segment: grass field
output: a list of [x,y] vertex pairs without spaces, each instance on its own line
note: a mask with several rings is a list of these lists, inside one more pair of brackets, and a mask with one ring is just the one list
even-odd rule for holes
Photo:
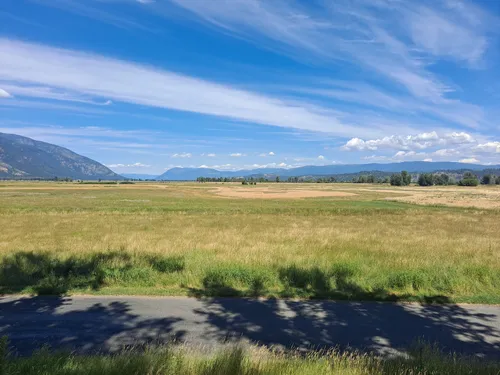
[[270,296],[370,300],[404,300],[500,303],[500,216],[498,187],[393,188],[389,186],[348,184],[262,184],[244,187],[238,184],[142,183],[131,185],[113,185],[31,182],[0,182],[0,293],[92,293],[109,294]]
[[130,351],[115,355],[77,356],[62,353],[58,354],[42,350],[28,358],[0,358],[0,374],[5,375],[90,375],[113,374],[126,375],[153,374],[214,375],[448,375],[497,375],[500,371],[500,365],[495,362],[490,362],[476,358],[470,358],[445,355],[429,346],[421,346],[410,353],[408,357],[398,357],[390,359],[381,359],[371,355],[355,353],[341,353],[334,351],[318,353],[280,353],[262,348],[224,348],[210,355],[198,353],[189,348],[161,348],[142,351]]

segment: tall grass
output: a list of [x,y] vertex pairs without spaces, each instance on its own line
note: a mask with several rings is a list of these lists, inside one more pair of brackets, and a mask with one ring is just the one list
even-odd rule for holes
[[211,355],[194,351],[187,348],[161,348],[137,352],[131,351],[113,355],[76,356],[68,354],[54,354],[44,349],[27,358],[4,358],[3,375],[99,375],[103,374],[114,375],[172,374],[195,375],[324,375],[390,375],[471,375],[491,375],[500,373],[500,363],[471,358],[463,358],[446,355],[429,346],[423,346],[408,356],[397,357],[390,359],[382,359],[367,354],[345,353],[334,351],[303,354],[299,353],[281,353],[260,348],[249,348],[243,349],[238,347],[224,348]]
[[[358,195],[349,197],[291,200],[229,199],[212,196],[210,184],[145,184],[106,186],[22,183],[0,188],[0,290],[5,293],[58,293],[75,292],[96,293],[270,296],[316,298],[400,300],[426,300],[431,296],[446,296],[449,300],[467,302],[500,302],[500,233],[498,227],[500,212],[495,210],[417,206],[381,200],[391,193],[366,190],[362,187],[339,184],[312,188],[348,189]],[[306,188],[299,184],[286,188]]]

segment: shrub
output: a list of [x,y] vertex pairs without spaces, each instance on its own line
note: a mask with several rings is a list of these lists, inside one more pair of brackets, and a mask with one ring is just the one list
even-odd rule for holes
[[477,186],[479,185],[479,181],[476,175],[471,172],[465,172],[463,176],[462,180],[460,180],[458,184],[461,186]]

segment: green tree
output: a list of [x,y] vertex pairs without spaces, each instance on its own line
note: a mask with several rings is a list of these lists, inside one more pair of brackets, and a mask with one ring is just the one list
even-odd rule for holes
[[275,180],[277,184],[278,183],[280,182],[280,177],[278,176],[277,175]]
[[494,176],[490,174],[487,174],[482,177],[481,182],[482,185],[487,185],[494,184],[496,181]]
[[443,173],[443,174],[433,176],[433,181],[435,185],[448,185],[450,180],[449,176],[448,175]]
[[401,174],[392,174],[390,178],[390,184],[393,186],[401,186],[403,185],[402,176]]
[[434,179],[432,174],[430,173],[423,173],[419,175],[418,180],[417,182],[419,186],[430,186],[434,185]]
[[406,171],[402,171],[401,174],[402,181],[402,185],[406,186],[410,185],[411,181],[411,175]]
[[496,179],[495,183],[498,185],[500,185],[500,176],[497,176]]

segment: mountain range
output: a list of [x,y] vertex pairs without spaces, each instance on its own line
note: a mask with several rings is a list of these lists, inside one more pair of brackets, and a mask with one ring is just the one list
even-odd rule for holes
[[367,172],[373,171],[391,173],[401,172],[403,170],[414,173],[419,172],[433,172],[444,171],[467,170],[478,171],[486,169],[498,169],[500,166],[488,166],[477,164],[471,164],[456,162],[433,162],[414,161],[410,162],[404,162],[380,164],[381,163],[359,164],[348,164],[342,165],[338,164],[321,166],[307,166],[288,169],[272,168],[232,171],[220,171],[215,169],[205,168],[172,168],[156,178],[158,180],[185,180],[183,181],[195,180],[199,177],[223,178],[252,177],[263,177],[272,178],[278,176],[281,178],[315,176],[326,176]]
[[9,179],[29,179],[33,178],[50,179],[54,177],[90,180],[123,180],[124,178],[103,165],[89,158],[80,155],[65,148],[18,135],[10,134],[0,133],[0,178]]
[[150,179],[174,181],[190,181],[195,180],[199,177],[224,178],[262,177],[272,179],[278,176],[282,178],[295,177],[322,177],[327,176],[357,174],[374,172],[391,174],[405,170],[412,173],[467,170],[478,171],[499,169],[500,165],[488,166],[477,164],[468,164],[457,162],[428,162],[418,161],[381,164],[377,163],[363,164],[338,164],[319,166],[306,166],[288,169],[276,168],[266,168],[231,171],[224,171],[208,168],[173,168],[158,176],[147,174],[127,174],[123,177],[96,161],[73,152],[65,148],[18,135],[0,133],[0,178],[7,179],[26,179],[39,178],[43,179],[66,178],[89,180],[122,180],[126,178],[135,179]]

